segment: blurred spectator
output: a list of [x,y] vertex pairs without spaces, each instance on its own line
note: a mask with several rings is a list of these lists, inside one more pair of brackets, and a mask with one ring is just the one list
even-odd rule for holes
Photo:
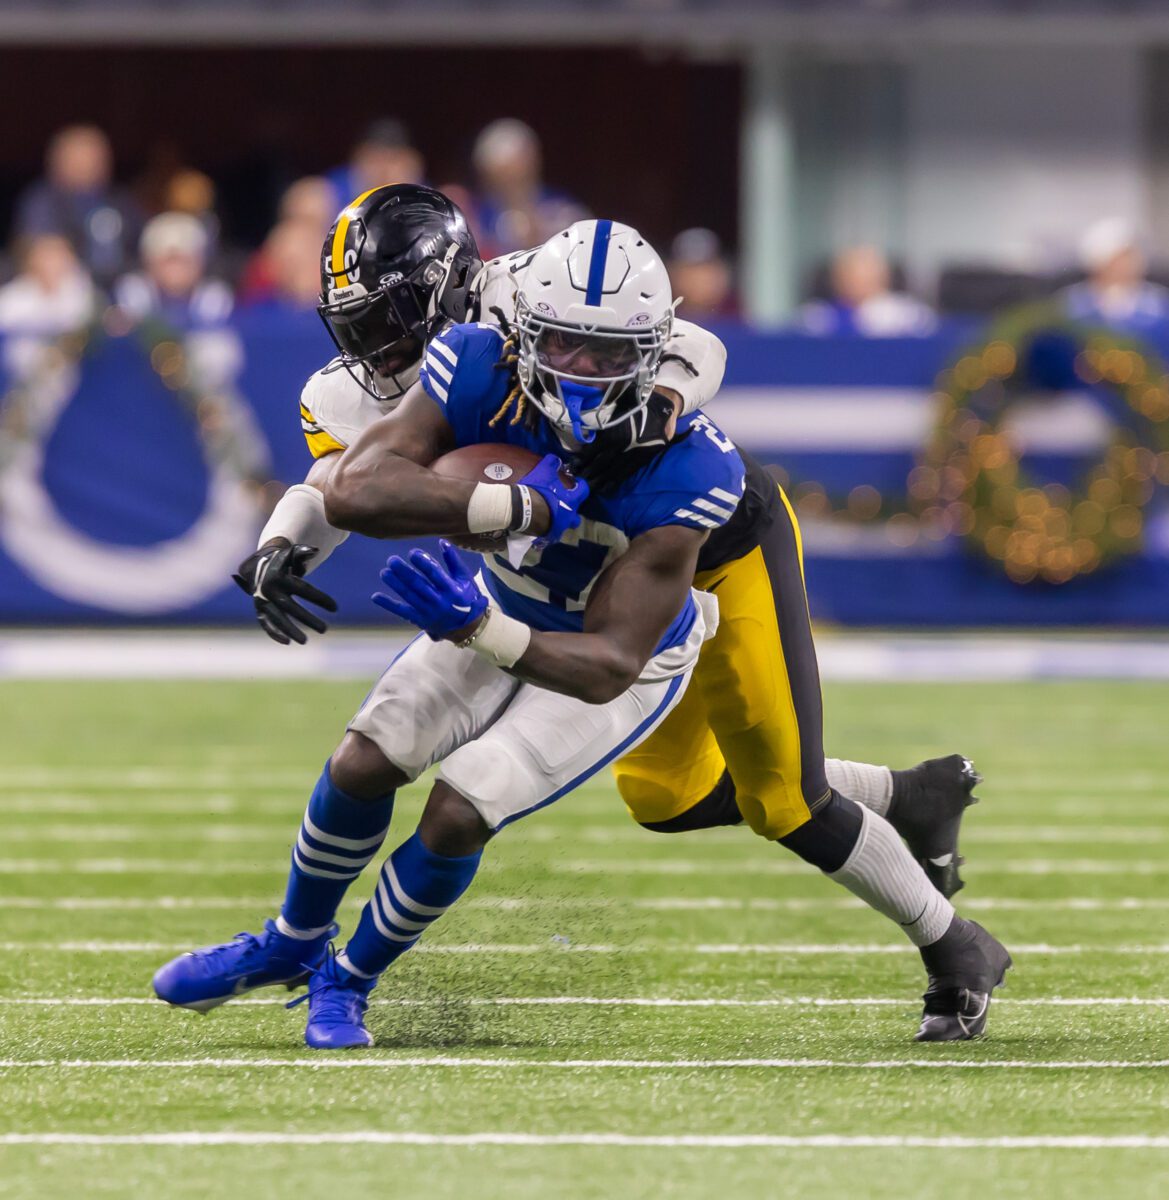
[[1085,232],[1080,244],[1080,260],[1088,279],[1064,290],[1059,296],[1069,316],[1076,320],[1134,334],[1165,331],[1169,326],[1169,290],[1146,280],[1146,261],[1135,230],[1122,219],[1110,218],[1095,223]]
[[226,283],[206,277],[209,242],[207,232],[198,218],[186,213],[167,212],[152,218],[145,226],[139,243],[143,271],[123,276],[115,285],[115,300],[122,309],[137,320],[158,317],[180,330],[213,327],[226,321],[233,308],[232,292]]
[[504,118],[490,123],[479,134],[473,147],[473,163],[478,182],[475,221],[482,238],[481,250],[486,258],[538,245],[569,225],[587,216],[587,210],[566,194],[547,187],[542,180],[542,153],[538,136],[532,128],[517,119]]
[[330,171],[326,177],[334,191],[333,214],[369,189],[386,184],[407,183],[423,183],[426,165],[421,154],[411,143],[406,126],[396,118],[381,118],[370,124],[351,151],[348,163]]
[[831,300],[809,302],[799,311],[799,325],[806,332],[817,335],[856,334],[867,337],[880,337],[930,334],[935,326],[935,316],[928,306],[908,294],[891,290],[891,275],[888,260],[880,250],[871,246],[855,246],[840,251],[833,259],[830,272]]
[[65,237],[57,234],[43,234],[32,238],[26,243],[20,256],[21,271],[13,280],[0,288],[0,332],[57,335],[82,327],[93,317],[99,302],[99,293]]
[[279,215],[281,221],[302,223],[319,233],[319,240],[323,240],[334,221],[341,206],[335,202],[335,192],[328,180],[320,176],[308,176],[297,180],[288,187],[281,199]]
[[163,190],[164,205],[162,211],[184,213],[194,216],[201,222],[212,240],[218,238],[219,222],[215,212],[216,191],[214,181],[203,172],[192,168],[183,168],[170,177]]
[[310,222],[285,219],[272,230],[261,250],[268,278],[252,287],[242,299],[249,307],[280,311],[312,311],[320,301],[322,235]]
[[[240,278],[240,298],[242,303],[253,305],[270,302],[283,285],[278,284],[277,277],[281,270],[273,256],[281,250],[280,241],[288,246],[291,236],[287,231],[291,226],[300,230],[314,243],[313,258],[314,291],[319,290],[320,257],[323,243],[338,211],[334,189],[325,177],[309,176],[298,180],[289,186],[281,199],[279,213],[280,219],[263,244],[249,259]],[[285,231],[280,239],[275,236],[280,229]]]
[[109,283],[132,262],[134,245],[141,222],[137,209],[125,192],[112,184],[112,151],[106,135],[94,126],[81,125],[64,128],[53,137],[47,149],[45,178],[31,185],[19,199],[14,229],[17,239],[53,232],[66,237],[85,266],[100,283]]
[[676,236],[671,245],[667,265],[674,297],[681,299],[675,312],[684,319],[697,320],[734,317],[737,309],[732,291],[732,272],[717,235],[708,229],[696,227],[684,231]]

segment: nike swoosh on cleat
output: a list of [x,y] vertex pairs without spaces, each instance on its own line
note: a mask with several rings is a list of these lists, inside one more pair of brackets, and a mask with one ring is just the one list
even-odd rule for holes
[[959,1024],[963,1031],[968,1037],[972,1035],[971,1026],[967,1024],[967,1020],[974,1024],[981,1020],[986,1013],[989,1005],[990,999],[989,992],[982,995],[982,1003],[977,1013],[965,1016],[960,1013],[956,1014]]
[[939,867],[945,867],[951,865],[953,861],[953,853],[949,853],[935,858],[930,858],[929,861],[932,865]]

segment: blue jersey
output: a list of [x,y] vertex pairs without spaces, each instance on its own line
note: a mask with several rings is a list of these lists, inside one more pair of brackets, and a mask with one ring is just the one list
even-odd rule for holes
[[[587,598],[597,579],[637,536],[659,526],[680,525],[705,531],[716,529],[730,518],[745,490],[745,467],[735,447],[705,415],[693,414],[679,423],[692,432],[604,496],[592,492],[580,509],[582,523],[553,544],[532,547],[517,567],[503,554],[484,555],[484,583],[500,610],[540,631],[581,632]],[[510,423],[511,412],[492,427],[491,423],[515,384],[514,371],[501,362],[504,337],[494,325],[474,324],[451,327],[429,344],[419,378],[424,389],[442,410],[454,433],[457,446],[502,442],[523,447],[541,455],[570,456],[548,421]],[[690,595],[657,648],[658,653],[684,642],[697,615]]]

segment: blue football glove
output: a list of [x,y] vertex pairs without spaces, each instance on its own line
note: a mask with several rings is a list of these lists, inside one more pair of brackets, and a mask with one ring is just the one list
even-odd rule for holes
[[582,519],[578,511],[589,495],[589,485],[583,480],[577,479],[571,487],[565,485],[558,475],[564,465],[556,455],[548,454],[529,472],[518,481],[539,494],[548,506],[550,517],[550,526],[548,531],[540,536],[541,541],[552,542],[559,540],[567,531],[577,527]]
[[407,559],[391,555],[379,577],[391,591],[374,593],[371,598],[375,604],[423,630],[434,641],[440,640],[475,623],[488,608],[488,600],[478,588],[471,574],[450,542],[443,539],[440,543],[443,562],[439,562],[421,549],[412,550]]

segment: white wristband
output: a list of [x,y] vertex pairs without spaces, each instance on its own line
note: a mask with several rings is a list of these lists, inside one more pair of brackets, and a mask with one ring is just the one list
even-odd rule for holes
[[307,565],[308,573],[317,568],[348,537],[348,533],[331,526],[326,518],[323,493],[309,484],[301,483],[289,487],[277,504],[260,535],[259,547],[276,537],[285,538],[294,545],[307,545],[316,547],[318,552]]
[[468,531],[473,534],[502,532],[508,530],[511,524],[513,507],[511,485],[484,483],[477,483],[469,500],[467,514]]
[[479,628],[471,638],[464,644],[498,667],[507,668],[514,666],[526,651],[530,642],[532,631],[529,626],[502,613],[493,605],[489,605]]

